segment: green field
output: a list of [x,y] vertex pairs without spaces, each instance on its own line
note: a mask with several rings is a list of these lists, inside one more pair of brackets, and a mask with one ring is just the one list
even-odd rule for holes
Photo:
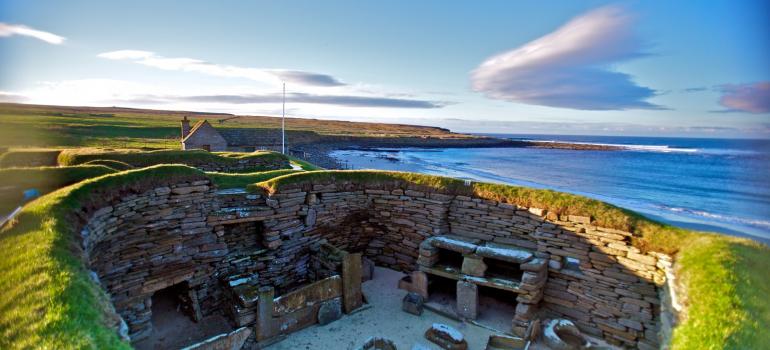
[[[59,148],[78,147],[127,148],[179,149],[180,121],[184,116],[188,116],[192,122],[202,119],[208,119],[216,128],[239,128],[276,129],[280,128],[280,118],[261,116],[241,116],[194,112],[149,110],[145,109],[47,106],[0,103],[0,147],[54,147]],[[300,133],[296,137],[307,138],[309,132],[325,135],[368,136],[380,137],[417,136],[426,136],[446,138],[463,138],[469,135],[455,134],[440,128],[392,124],[347,122],[343,121],[323,121],[312,119],[286,118],[286,124],[290,143],[294,138],[292,133]]]

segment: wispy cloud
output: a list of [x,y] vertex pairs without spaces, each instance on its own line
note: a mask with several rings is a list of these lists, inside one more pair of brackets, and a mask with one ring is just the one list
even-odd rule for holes
[[23,25],[17,25],[4,23],[0,22],[0,37],[8,37],[17,35],[35,38],[46,42],[52,44],[58,45],[63,43],[67,38],[48,32],[31,28]]
[[694,93],[707,91],[710,89],[706,87],[692,87],[690,88],[686,88],[681,90],[681,92],[688,93]]
[[736,112],[759,113],[770,113],[770,81],[759,82],[743,84],[730,84],[722,85],[716,88],[723,94],[718,102],[728,110],[718,112]]
[[635,20],[620,7],[610,6],[597,9],[573,19],[555,31],[513,50],[489,58],[472,72],[471,77],[473,89],[491,98],[529,104],[585,110],[660,109],[662,108],[645,100],[656,95],[656,91],[636,84],[628,74],[610,70],[612,64],[644,56],[641,42],[631,29]]
[[[300,103],[333,105],[349,107],[373,107],[396,108],[412,108],[425,109],[440,108],[450,104],[446,102],[383,97],[342,95],[320,95],[304,93],[292,93],[286,95],[286,101],[290,103]],[[278,94],[265,94],[261,95],[251,94],[245,95],[210,95],[194,96],[172,97],[172,100],[191,102],[227,103],[234,104],[265,103],[280,103],[282,100],[282,95]]]
[[342,86],[346,85],[331,75],[293,70],[269,69],[234,66],[214,63],[192,58],[172,58],[161,56],[149,51],[133,50],[119,50],[99,54],[96,56],[113,60],[125,60],[151,67],[167,70],[195,72],[213,76],[250,79],[255,81],[276,83],[282,81],[300,85],[326,87]]
[[[28,101],[32,103],[74,105],[124,105],[139,106],[148,105],[187,106],[185,108],[197,108],[201,106],[210,106],[216,109],[232,107],[242,110],[249,110],[280,107],[283,98],[282,94],[270,91],[252,92],[250,87],[219,87],[212,89],[204,86],[168,93],[169,89],[165,87],[118,80],[100,79],[86,79],[43,83],[33,89],[22,91],[0,91],[0,101]],[[299,104],[306,105],[303,109],[310,111],[325,107],[333,109],[356,108],[425,109],[438,109],[453,103],[452,102],[413,98],[406,98],[369,94],[336,93],[332,94],[301,92],[288,92],[285,100],[296,108]]]

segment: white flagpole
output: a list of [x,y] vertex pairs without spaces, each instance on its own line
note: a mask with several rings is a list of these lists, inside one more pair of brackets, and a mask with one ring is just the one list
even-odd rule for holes
[[282,154],[286,154],[285,143],[285,102],[286,90],[285,81],[283,84],[283,94],[282,115]]

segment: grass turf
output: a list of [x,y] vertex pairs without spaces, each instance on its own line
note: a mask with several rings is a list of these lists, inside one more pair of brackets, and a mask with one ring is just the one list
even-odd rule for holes
[[[235,116],[230,114],[153,110],[112,107],[84,107],[50,106],[0,103],[0,146],[11,147],[57,147],[61,148],[82,147],[179,149],[180,120],[187,115],[193,123],[206,118],[217,128],[242,128],[268,130],[274,133],[281,129],[281,118],[260,116]],[[389,137],[407,136],[418,137],[428,135],[435,137],[468,137],[468,135],[451,134],[449,130],[433,127],[375,123],[363,123],[295,118],[286,118],[287,139],[291,143],[302,140],[311,141],[317,138],[317,134],[330,135]]]
[[26,205],[17,218],[16,224],[0,232],[0,249],[4,254],[0,261],[0,289],[4,290],[0,303],[0,348],[7,349],[39,348],[60,349],[112,349],[129,348],[128,344],[119,339],[115,330],[108,327],[110,317],[108,297],[102,289],[91,279],[78,253],[79,249],[78,234],[73,223],[76,219],[73,214],[83,208],[94,208],[100,206],[100,202],[110,197],[107,193],[135,191],[165,183],[204,178],[204,173],[191,167],[170,165],[153,167],[102,176],[80,182],[42,197]]
[[115,160],[102,159],[98,159],[83,163],[83,165],[103,165],[114,169],[119,171],[133,169],[134,167],[127,163]]
[[14,150],[10,150],[0,155],[0,168],[19,167],[50,166],[57,166],[57,158],[62,150],[54,149],[16,149]]
[[17,168],[0,169],[0,179],[2,179],[3,187],[0,191],[0,215],[5,215],[22,203],[23,196],[23,191],[29,189],[36,189],[42,195],[68,185],[76,183],[86,179],[116,172],[114,169],[101,165],[80,165],[82,166],[58,167],[39,167]]
[[261,172],[235,174],[231,173],[207,172],[206,174],[217,187],[221,189],[238,188],[244,188],[251,184],[264,181],[279,176],[300,172],[301,170],[284,169],[280,170],[277,170]]
[[[288,162],[287,157],[277,152],[263,151],[248,153],[224,152],[209,152],[202,150],[167,150],[145,151],[134,149],[112,149],[82,148],[64,150],[59,154],[58,163],[62,165],[75,165],[97,160],[110,160],[122,162],[135,167],[143,167],[161,164],[183,164],[191,166],[197,166],[206,164],[229,165],[234,165],[244,160],[253,159],[259,159],[268,162]],[[248,172],[267,170],[257,167],[243,171]]]

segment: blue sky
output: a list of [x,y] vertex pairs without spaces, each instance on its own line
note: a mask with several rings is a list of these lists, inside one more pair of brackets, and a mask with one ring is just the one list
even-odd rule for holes
[[0,1],[0,99],[27,103],[138,107],[271,115],[280,114],[280,82],[287,82],[289,116],[438,125],[458,131],[487,132],[744,137],[770,137],[770,3],[763,1],[636,2],[494,1],[485,2],[409,1],[368,2],[354,1],[222,1],[214,3],[191,1]]

